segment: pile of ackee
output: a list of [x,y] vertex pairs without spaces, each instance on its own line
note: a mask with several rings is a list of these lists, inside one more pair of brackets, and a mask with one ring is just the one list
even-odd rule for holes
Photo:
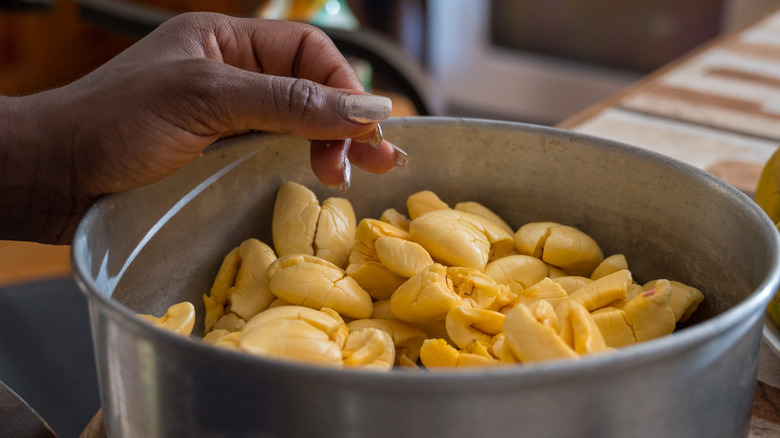
[[[606,257],[593,239],[576,228],[551,222],[527,223],[514,232],[502,219],[480,203],[466,202],[450,207],[429,190],[410,195],[407,201],[408,217],[394,209],[387,209],[379,219],[366,218],[357,223],[351,203],[345,198],[329,198],[320,204],[314,192],[299,184],[286,181],[277,193],[272,222],[273,247],[250,238],[226,255],[209,294],[203,296],[206,311],[203,343],[259,356],[325,365],[388,370],[395,366],[428,367],[490,366],[568,358],[603,352],[673,333],[677,322],[686,320],[704,298],[701,291],[678,282],[661,279],[635,284],[623,254]],[[194,306],[186,301],[172,306],[162,318],[140,315],[154,324],[189,337],[195,320]]]

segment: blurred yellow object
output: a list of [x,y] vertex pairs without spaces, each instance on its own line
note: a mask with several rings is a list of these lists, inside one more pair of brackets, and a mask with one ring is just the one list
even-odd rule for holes
[[[780,230],[780,147],[772,155],[763,167],[755,193],[754,198],[755,202],[764,210]],[[776,293],[768,307],[768,312],[770,316],[776,324],[780,325],[780,297]]]
[[767,213],[774,223],[780,222],[780,147],[772,155],[763,167],[755,193],[754,198],[755,202]]
[[776,293],[774,298],[770,302],[768,308],[768,312],[773,321],[780,326],[780,299]]
[[[768,313],[774,322],[780,327],[780,294],[776,293],[772,300],[770,302],[767,309]],[[780,222],[776,222],[776,226],[780,232]]]

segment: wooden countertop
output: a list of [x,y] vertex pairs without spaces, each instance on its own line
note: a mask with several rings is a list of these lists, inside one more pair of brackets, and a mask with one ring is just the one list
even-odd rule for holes
[[776,10],[752,25],[717,38],[623,91],[559,124],[559,127],[624,142],[676,158],[710,172],[751,195],[755,189],[762,166],[780,143],[780,10]]
[[56,278],[63,278],[71,275],[71,268],[69,258],[70,246],[63,246],[45,245],[27,242],[5,241],[0,241],[0,288],[10,285]]

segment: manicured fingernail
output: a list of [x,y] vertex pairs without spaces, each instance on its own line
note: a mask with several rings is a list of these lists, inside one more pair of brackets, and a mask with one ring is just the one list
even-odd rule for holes
[[408,162],[408,155],[406,152],[394,145],[392,145],[395,152],[396,159],[395,166],[398,167],[403,167],[407,166]]
[[344,108],[346,116],[351,120],[357,123],[367,123],[378,122],[386,119],[390,115],[392,108],[392,103],[391,99],[381,96],[366,94],[351,94],[345,96],[344,103]]
[[380,125],[377,125],[374,131],[374,135],[368,140],[368,142],[374,149],[378,148],[381,143],[383,139],[383,136],[382,131]]
[[349,190],[351,182],[351,167],[348,159],[345,156],[344,160],[343,175],[343,180],[341,184],[340,184],[338,188],[341,193],[345,193]]

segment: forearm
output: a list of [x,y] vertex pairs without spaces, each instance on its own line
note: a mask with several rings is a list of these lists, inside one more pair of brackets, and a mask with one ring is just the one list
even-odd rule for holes
[[67,132],[62,132],[62,121],[46,110],[44,94],[13,98],[0,96],[0,212],[0,240],[27,240],[45,243],[68,243],[79,216],[75,206],[73,184],[71,176],[72,147],[66,143],[69,139]]

